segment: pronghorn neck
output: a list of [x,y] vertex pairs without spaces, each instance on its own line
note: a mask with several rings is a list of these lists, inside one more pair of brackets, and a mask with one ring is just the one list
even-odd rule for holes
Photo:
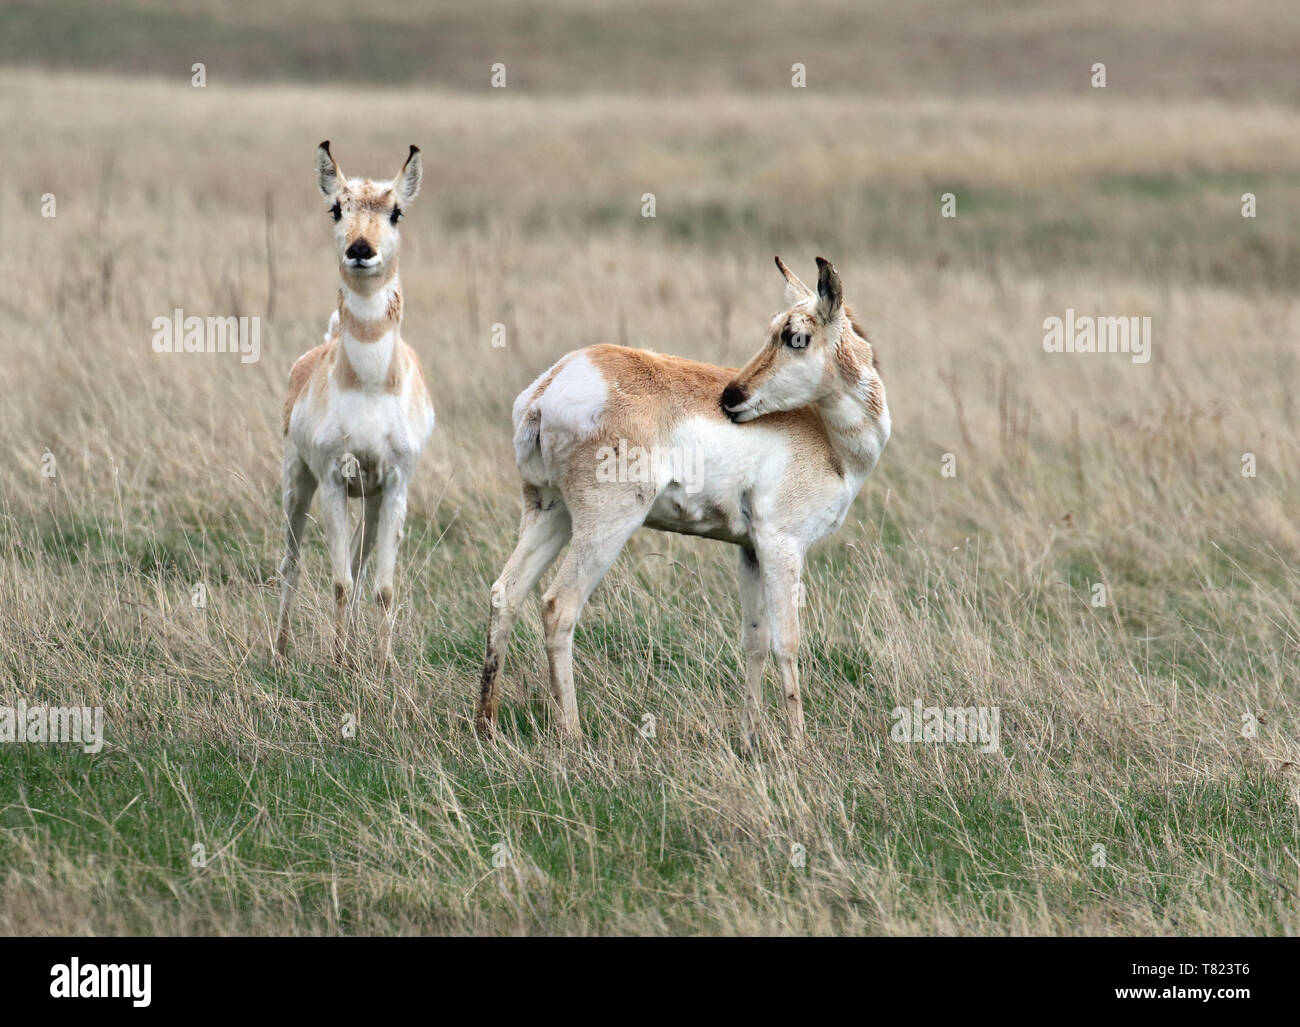
[[386,388],[392,384],[390,371],[394,364],[394,350],[401,331],[402,299],[400,282],[395,267],[387,279],[365,290],[345,274],[341,275],[338,309],[341,341],[356,385],[365,388]]
[[889,432],[883,385],[874,370],[869,344],[861,343],[846,329],[837,350],[838,372],[836,379],[837,387],[817,404],[833,450],[849,472],[865,476],[874,466]]

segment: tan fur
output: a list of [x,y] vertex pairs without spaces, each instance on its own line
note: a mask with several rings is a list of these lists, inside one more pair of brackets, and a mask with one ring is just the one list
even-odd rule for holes
[[[405,365],[410,368],[410,375],[414,379],[414,383],[408,395],[407,411],[409,416],[413,418],[421,412],[428,396],[428,391],[420,361],[415,351],[404,343],[400,348]],[[398,380],[390,376],[392,387],[387,387],[387,391],[395,394],[397,390]]]
[[[592,452],[612,439],[626,439],[631,444],[649,447],[661,444],[675,425],[687,418],[701,417],[723,423],[728,420],[718,401],[723,389],[737,374],[736,369],[707,364],[680,357],[603,343],[583,351],[601,373],[610,391],[609,414],[591,448]],[[768,414],[768,423],[778,426],[806,448],[804,457],[814,469],[840,474],[843,470],[829,443],[824,426],[815,408],[806,407]],[[595,467],[593,461],[573,460],[576,467]],[[536,391],[539,395],[549,383],[548,378]]]
[[283,410],[283,434],[287,435],[293,410],[316,371],[331,351],[332,343],[322,343],[301,356],[297,359],[291,369],[287,395]]
[[622,426],[631,427],[640,422],[654,424],[659,431],[668,427],[684,416],[694,415],[726,420],[717,399],[726,383],[734,373],[733,369],[718,367],[678,357],[607,344],[590,347],[584,352],[601,373],[614,399],[608,407],[622,421],[609,427],[615,434]]
[[845,302],[843,306],[846,322],[859,343],[865,348],[870,363],[873,368],[879,370],[878,358],[873,346],[869,342],[867,334],[859,320],[852,304]]
[[[345,304],[341,312],[341,327],[358,342],[371,343],[379,340],[397,325],[398,318],[389,316],[379,319],[358,319]],[[400,314],[400,299],[396,304],[390,303],[389,312],[395,310]]]

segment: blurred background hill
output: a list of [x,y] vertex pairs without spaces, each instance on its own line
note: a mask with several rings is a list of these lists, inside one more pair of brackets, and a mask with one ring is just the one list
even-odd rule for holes
[[1213,0],[1060,0],[954,3],[944,0],[718,0],[712,3],[557,0],[546,2],[407,3],[402,0],[269,0],[244,3],[179,0],[11,0],[0,6],[0,63],[172,77],[202,60],[215,78],[230,81],[304,80],[485,89],[490,64],[506,62],[515,86],[548,93],[650,92],[684,94],[713,90],[782,90],[788,88],[792,61],[807,63],[818,91],[877,94],[1048,94],[1076,92],[1081,70],[1100,60],[1111,68],[1111,87],[1130,97],[1212,97],[1300,102],[1300,9],[1285,0],[1256,0],[1227,4]]

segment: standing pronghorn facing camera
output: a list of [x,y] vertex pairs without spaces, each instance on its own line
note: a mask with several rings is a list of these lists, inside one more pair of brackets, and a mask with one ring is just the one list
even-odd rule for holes
[[[312,496],[320,489],[322,519],[332,567],[335,608],[335,660],[344,662],[351,593],[373,547],[377,545],[376,598],[383,611],[380,644],[381,657],[388,658],[394,609],[394,576],[397,548],[405,519],[407,489],[420,454],[434,427],[433,408],[416,352],[401,339],[402,296],[397,271],[400,217],[419,193],[422,159],[414,144],[398,175],[391,182],[344,177],[326,142],[321,143],[315,158],[318,187],[330,205],[341,278],[337,304],[325,342],[297,359],[291,371],[283,422],[286,439],[283,479],[286,549],[280,575],[281,598],[275,652],[282,658],[287,651],[291,606],[298,581],[300,542]],[[349,542],[348,497],[363,499],[362,521]]]
[[[572,636],[581,609],[630,536],[641,526],[723,540],[739,546],[739,581],[747,690],[742,727],[746,743],[753,744],[766,654],[770,646],[778,664],[792,742],[801,743],[804,729],[798,674],[800,575],[808,547],[836,531],[890,436],[890,419],[872,348],[843,299],[835,267],[820,258],[816,294],[778,259],[789,309],[773,318],[763,347],[744,369],[735,370],[613,345],[596,345],[567,354],[518,396],[513,408],[514,446],[522,480],[523,508],[519,542],[492,590],[487,649],[476,725],[482,735],[492,737],[499,703],[502,656],[522,602],[568,541],[570,545],[541,603],[550,680],[563,736],[580,734],[572,667]],[[609,474],[610,451],[631,452],[667,455],[648,461],[648,474]],[[679,471],[688,466],[698,469],[695,480]]]

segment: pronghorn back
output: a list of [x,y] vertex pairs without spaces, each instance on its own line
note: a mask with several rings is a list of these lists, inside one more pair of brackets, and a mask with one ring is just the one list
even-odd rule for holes
[[[515,460],[525,480],[540,486],[557,487],[564,475],[559,461],[579,445],[615,445],[620,440],[643,448],[670,445],[675,427],[696,420],[721,432],[742,430],[724,412],[718,398],[737,372],[735,368],[713,365],[672,355],[608,344],[600,344],[567,353],[517,396],[513,409]],[[764,430],[775,430],[796,441],[815,469],[842,473],[842,467],[829,442],[821,418],[813,407],[769,413],[764,419]]]

